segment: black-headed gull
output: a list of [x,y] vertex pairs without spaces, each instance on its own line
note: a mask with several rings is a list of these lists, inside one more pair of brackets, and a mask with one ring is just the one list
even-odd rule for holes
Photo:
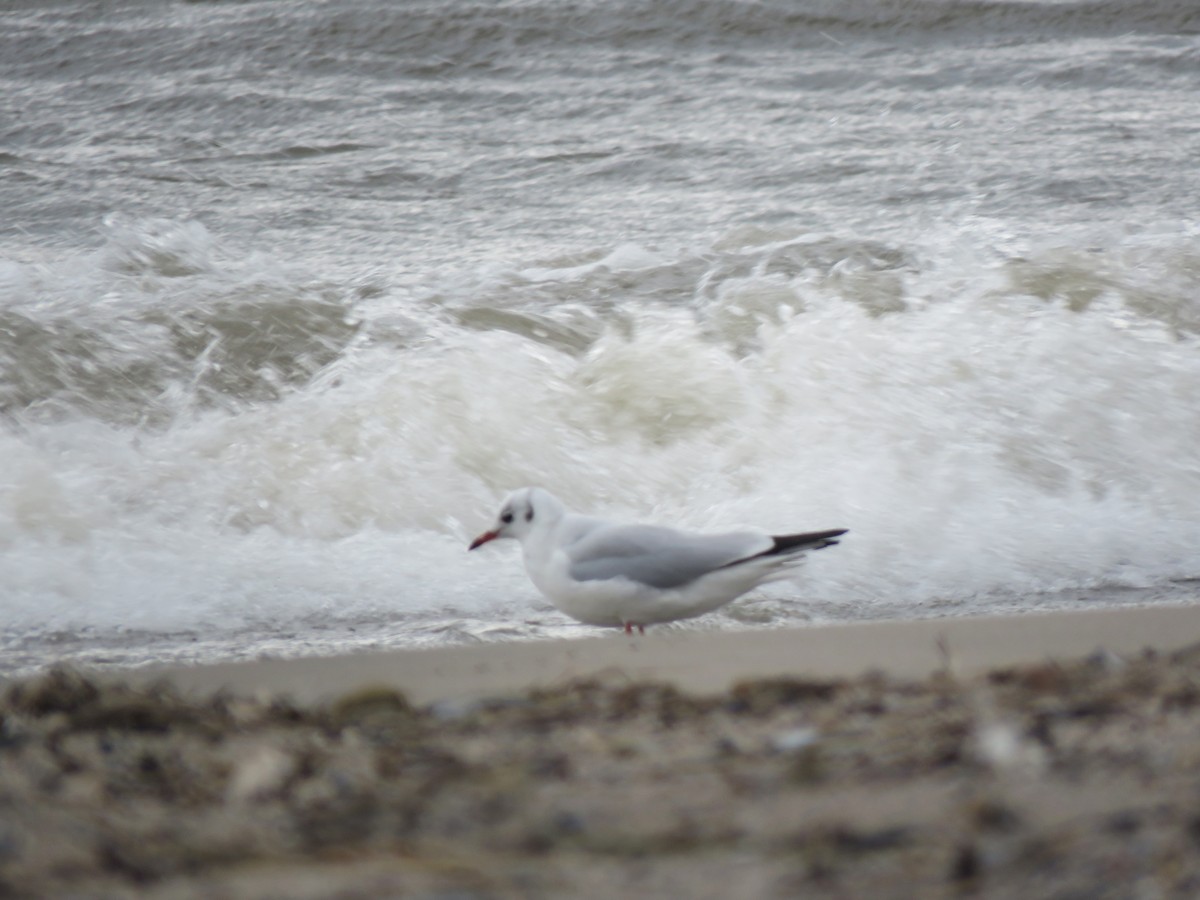
[[498,538],[512,538],[521,542],[526,570],[534,584],[559,610],[586,624],[623,627],[627,634],[646,625],[694,617],[711,611],[764,583],[786,577],[788,568],[798,564],[804,552],[834,545],[846,529],[777,536],[751,531],[703,534],[646,524],[622,524],[569,512],[560,500],[543,488],[529,487],[514,491],[503,501],[495,526],[471,542],[471,551]]

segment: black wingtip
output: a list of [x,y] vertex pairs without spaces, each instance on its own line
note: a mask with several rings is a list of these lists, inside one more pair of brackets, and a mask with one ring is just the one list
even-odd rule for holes
[[774,555],[801,550],[810,550],[821,549],[839,544],[837,538],[847,533],[849,529],[834,529],[825,531],[788,535],[773,536],[774,546],[763,555]]

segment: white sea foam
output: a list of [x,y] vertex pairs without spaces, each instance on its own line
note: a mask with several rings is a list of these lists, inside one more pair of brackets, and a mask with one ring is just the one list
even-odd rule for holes
[[[537,635],[562,626],[523,578],[514,552],[464,552],[502,491],[526,483],[544,484],[581,509],[706,528],[748,523],[775,531],[848,526],[852,533],[835,551],[815,555],[798,581],[751,600],[752,618],[857,617],[999,608],[1016,595],[1159,585],[1200,574],[1199,354],[1196,341],[1171,313],[1183,298],[1159,295],[1156,315],[1127,284],[1145,280],[1114,252],[1102,256],[1103,288],[1049,251],[1040,259],[1004,259],[965,278],[959,254],[917,264],[918,254],[844,242],[826,266],[829,240],[779,236],[706,254],[691,304],[619,303],[594,338],[575,349],[535,330],[466,328],[446,319],[446,297],[434,308],[404,310],[412,291],[372,300],[376,318],[315,379],[264,398],[250,389],[226,403],[143,424],[76,405],[46,418],[37,403],[10,412],[4,433],[0,525],[6,621],[20,633],[280,631],[301,622],[341,625],[392,622],[399,643],[438,640],[431,624],[456,618]],[[626,249],[603,257],[609,277],[658,279],[651,256]],[[192,271],[193,313],[226,297],[227,272]],[[390,340],[388,309],[424,326],[421,336],[399,346]],[[281,358],[299,357],[327,336],[293,328]],[[597,270],[577,267],[559,277],[568,296]],[[117,304],[107,325],[114,341],[133,324]],[[91,273],[71,261],[72,278],[106,278],[104,264]],[[695,258],[659,262],[694,269]],[[1057,284],[1032,294],[1030,282]]]

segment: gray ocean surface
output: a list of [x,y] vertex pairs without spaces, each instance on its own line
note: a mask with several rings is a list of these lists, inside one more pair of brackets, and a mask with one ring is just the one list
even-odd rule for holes
[[540,483],[580,510],[706,529],[751,524],[774,532],[848,526],[843,545],[815,555],[798,577],[680,628],[738,628],[1192,601],[1200,564],[1200,8],[1193,0],[800,0],[324,2],[11,2],[0,8],[0,675],[34,670],[58,660],[131,665],[594,634],[551,608],[525,579],[515,545],[465,553],[508,488]]

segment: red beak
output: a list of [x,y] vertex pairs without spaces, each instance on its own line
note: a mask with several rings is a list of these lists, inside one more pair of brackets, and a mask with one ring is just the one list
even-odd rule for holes
[[473,550],[481,546],[486,543],[495,539],[499,536],[498,531],[486,531],[477,537],[470,545],[468,549]]

